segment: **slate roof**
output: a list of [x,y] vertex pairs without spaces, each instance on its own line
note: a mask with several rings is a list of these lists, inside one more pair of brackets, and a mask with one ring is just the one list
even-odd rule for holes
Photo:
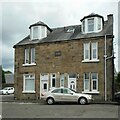
[[30,25],[29,29],[33,26],[40,26],[38,25],[46,26],[48,30],[49,29],[51,31],[53,30],[49,28],[48,25],[41,21],[40,21],[34,24]]
[[102,18],[103,22],[104,20],[103,16],[102,16],[98,14],[92,13],[88,15],[83,17],[80,21],[82,21],[87,18],[94,17],[98,17]]
[[[31,42],[30,37],[30,35],[29,35],[22,40],[13,47],[15,48],[17,46],[32,44],[48,43],[52,42],[63,41],[75,40],[78,39],[85,38],[98,37],[105,36],[105,34],[109,34],[109,35],[113,36],[113,22],[112,20],[108,20],[104,22],[103,30],[97,33],[91,33],[83,34],[81,31],[81,25],[73,25],[64,27],[54,28],[53,27],[52,32],[49,33],[46,38],[33,40]],[[72,30],[72,29],[74,30],[69,32],[68,30]],[[39,24],[39,23],[40,22],[36,23]],[[112,16],[111,14],[110,17]]]

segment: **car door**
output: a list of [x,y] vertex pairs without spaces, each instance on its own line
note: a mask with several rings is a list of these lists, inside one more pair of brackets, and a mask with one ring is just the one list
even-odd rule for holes
[[11,94],[12,92],[12,88],[8,88],[8,93]]
[[73,92],[66,88],[63,88],[63,99],[62,97],[63,101],[68,102],[72,102],[76,101],[74,97],[74,92]]
[[55,101],[62,101],[63,95],[62,89],[60,88],[56,89],[54,89],[51,93]]
[[8,90],[9,95],[10,94],[14,93],[14,88],[10,87]]

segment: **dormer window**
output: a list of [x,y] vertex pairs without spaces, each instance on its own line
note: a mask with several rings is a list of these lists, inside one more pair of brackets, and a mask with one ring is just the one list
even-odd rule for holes
[[52,31],[47,25],[40,21],[41,22],[34,23],[36,24],[30,25],[29,29],[30,27],[30,39],[33,40],[39,39],[39,40],[43,38],[47,37],[47,30],[49,30],[51,32]]
[[42,26],[41,27],[41,38],[47,37],[47,31],[46,27]]
[[101,20],[102,19],[98,18],[98,30],[101,30],[102,26],[101,27],[102,24]]
[[92,14],[89,15],[84,17],[81,21],[82,23],[82,33],[87,33],[100,32],[102,30],[103,26],[103,21],[104,21],[102,16],[101,16],[97,14],[92,13]]
[[33,34],[32,32],[33,36],[33,39],[38,39],[39,37],[39,30],[38,32],[39,28],[35,26],[34,28],[33,26]]
[[82,31],[85,32],[85,19],[82,23]]
[[90,18],[89,20],[88,18],[88,32],[90,32],[94,31],[94,18]]
[[33,26],[32,28],[31,26],[30,32],[31,40],[40,39],[47,37],[47,28],[44,26]]

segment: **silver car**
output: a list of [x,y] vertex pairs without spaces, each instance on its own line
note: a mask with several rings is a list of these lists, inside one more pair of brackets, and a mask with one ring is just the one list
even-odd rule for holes
[[85,94],[79,93],[78,93],[75,91],[69,88],[55,88],[53,89],[52,89],[49,91],[43,94],[43,92],[41,98],[41,99],[45,100],[47,103],[48,104],[50,105],[55,103],[56,102],[76,102],[83,105],[89,103],[93,100],[92,95]]

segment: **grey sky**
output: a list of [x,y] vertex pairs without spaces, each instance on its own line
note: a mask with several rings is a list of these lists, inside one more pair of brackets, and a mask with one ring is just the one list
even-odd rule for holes
[[[6,0],[6,2],[1,2],[1,6],[0,8],[2,12],[0,18],[2,17],[2,21],[1,21],[0,25],[2,24],[2,52],[2,63],[3,67],[5,70],[9,70],[14,71],[14,52],[13,45],[14,45],[25,37],[29,34],[29,27],[30,25],[39,21],[42,21],[47,24],[50,28],[64,26],[81,24],[80,19],[82,19],[84,16],[89,14],[93,12],[102,15],[106,21],[108,13],[109,14],[113,14],[114,16],[114,33],[115,37],[114,39],[115,49],[116,55],[115,53],[116,58],[118,53],[117,51],[118,47],[117,48],[118,42],[118,1],[120,0],[106,0],[106,2],[101,1],[99,2],[95,2],[95,0],[91,0],[91,2],[88,2],[88,0],[38,0],[40,1],[31,0],[24,2],[19,2],[19,0],[16,0],[9,2]],[[115,60],[117,71],[118,69],[118,59]]]

